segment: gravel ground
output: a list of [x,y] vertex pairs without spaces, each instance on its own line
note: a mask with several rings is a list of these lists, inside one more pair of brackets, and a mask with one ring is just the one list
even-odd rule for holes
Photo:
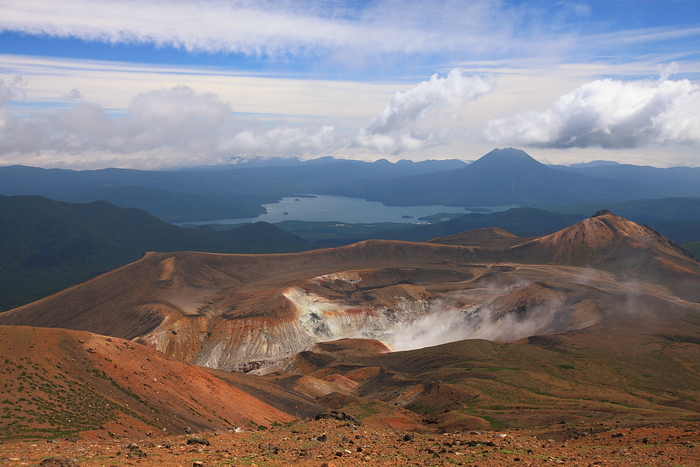
[[367,465],[372,466],[538,466],[561,465],[588,466],[700,466],[700,425],[639,427],[597,432],[595,427],[562,428],[549,434],[556,439],[542,439],[522,431],[447,433],[410,433],[359,426],[335,420],[300,420],[284,426],[276,426],[266,431],[208,432],[178,436],[160,437],[153,436],[142,439],[102,439],[97,435],[57,440],[6,442],[0,445],[0,466],[42,465],[46,467],[118,466],[133,465],[146,467],[155,466],[204,467],[213,466],[311,466],[318,467]]

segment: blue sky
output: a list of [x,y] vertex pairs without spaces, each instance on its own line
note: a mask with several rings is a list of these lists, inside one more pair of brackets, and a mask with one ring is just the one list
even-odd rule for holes
[[601,159],[659,166],[700,165],[700,4],[695,0],[528,1],[216,1],[0,0],[0,165],[21,164],[49,167],[98,168],[109,166],[147,168],[226,163],[248,157],[340,157],[362,159],[476,159],[495,147],[518,146],[543,162],[570,163]]

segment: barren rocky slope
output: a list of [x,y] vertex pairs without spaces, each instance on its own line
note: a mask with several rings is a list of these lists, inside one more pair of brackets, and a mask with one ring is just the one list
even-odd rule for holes
[[587,435],[573,439],[552,438],[539,439],[521,431],[474,431],[459,433],[410,433],[359,426],[336,420],[299,421],[265,431],[226,432],[204,433],[197,437],[189,436],[103,440],[88,439],[71,441],[59,440],[53,443],[38,443],[33,441],[0,445],[0,461],[10,465],[37,465],[80,466],[97,467],[117,465],[162,466],[250,466],[351,467],[360,465],[383,466],[443,466],[462,465],[486,467],[570,465],[587,466],[691,466],[700,464],[700,432],[695,425],[673,425],[621,429],[608,426],[589,426],[561,427],[561,433],[578,431]]
[[[604,212],[551,236],[523,239],[492,229],[422,243],[369,241],[347,247],[284,255],[223,255],[198,253],[148,254],[141,260],[43,300],[0,315],[1,323],[91,330],[104,336],[75,331],[11,326],[0,327],[4,412],[1,421],[6,438],[51,437],[88,430],[88,436],[107,438],[184,430],[272,427],[290,420],[330,411],[350,430],[362,429],[392,437],[407,430],[421,432],[422,447],[411,456],[422,463],[436,458],[429,436],[442,431],[454,433],[512,428],[545,438],[579,437],[623,427],[696,423],[700,418],[700,304],[695,298],[700,282],[700,265],[679,248],[651,230]],[[272,454],[246,447],[250,456],[267,456],[267,464],[279,465],[298,457],[308,466],[334,457],[316,438],[312,458],[285,446]],[[301,430],[340,429],[332,423],[284,429],[281,441],[254,434],[245,438],[284,444]],[[369,457],[392,466],[381,449],[401,449],[386,440]],[[172,461],[185,450],[154,452]],[[251,370],[261,376],[224,371],[231,369]],[[484,462],[511,462],[499,454]],[[354,454],[341,461],[347,466],[358,460]]]
[[[206,367],[230,370],[251,369],[300,352],[317,342],[349,337],[382,338],[398,350],[467,338],[481,338],[513,341],[522,337],[585,328],[605,319],[645,282],[648,290],[691,301],[700,301],[700,265],[676,246],[649,229],[605,213],[548,236],[525,240],[499,231],[439,240],[453,244],[367,241],[345,247],[292,254],[266,255],[227,255],[196,253],[150,253],[139,261],[35,303],[1,314],[0,323],[69,328],[136,340],[174,357]],[[443,325],[442,336],[426,336],[421,326],[438,318]]]
[[[58,329],[0,326],[0,385],[2,397],[0,403],[0,440],[31,438],[53,438],[88,432],[101,437],[143,436],[147,433],[179,434],[186,430],[252,428],[278,422],[287,422],[301,416],[317,413],[320,408],[312,402],[280,388],[266,390],[274,396],[273,406],[246,392],[251,376],[239,375],[235,382],[224,380],[197,366],[186,364],[147,347],[129,341],[82,332]],[[256,380],[257,387],[265,383]]]

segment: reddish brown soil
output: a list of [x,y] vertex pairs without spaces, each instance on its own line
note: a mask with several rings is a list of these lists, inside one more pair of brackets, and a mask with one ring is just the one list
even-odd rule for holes
[[136,465],[145,467],[156,466],[300,466],[448,466],[459,465],[482,466],[538,466],[561,465],[588,466],[680,466],[700,465],[700,426],[652,426],[597,432],[594,427],[563,428],[550,439],[536,438],[524,432],[502,432],[480,431],[438,434],[414,433],[365,427],[335,420],[303,420],[261,431],[227,432],[202,432],[195,436],[211,444],[187,444],[195,435],[140,438],[56,440],[55,442],[29,441],[0,444],[0,464],[11,466],[36,465],[48,457],[74,458],[82,466]]
[[124,340],[76,331],[40,328],[0,326],[0,395],[0,440],[40,437],[45,438],[92,430],[104,436],[143,436],[146,432],[159,430],[178,434],[186,427],[193,429],[227,429],[239,426],[249,428],[273,422],[287,422],[297,418],[286,412],[279,410],[199,367],[183,363],[145,346]]

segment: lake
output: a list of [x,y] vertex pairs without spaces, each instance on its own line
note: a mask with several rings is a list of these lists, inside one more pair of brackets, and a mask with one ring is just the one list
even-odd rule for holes
[[262,205],[268,211],[254,218],[225,219],[178,223],[199,225],[208,224],[235,224],[262,221],[270,223],[275,223],[287,220],[312,221],[332,221],[346,223],[377,223],[381,222],[410,223],[424,222],[418,218],[443,212],[463,214],[471,212],[482,212],[486,209],[495,212],[504,211],[519,206],[473,207],[469,208],[437,205],[427,206],[387,206],[379,202],[368,201],[364,199],[325,195],[305,195],[296,197],[287,197],[275,203]]

